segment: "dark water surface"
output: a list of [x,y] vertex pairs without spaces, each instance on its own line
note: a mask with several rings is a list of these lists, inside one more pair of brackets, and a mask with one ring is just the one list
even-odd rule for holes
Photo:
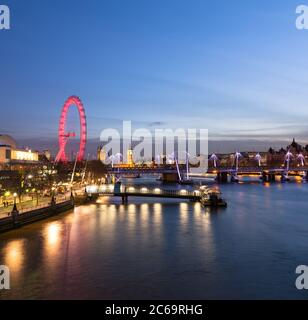
[[267,185],[249,183],[236,185],[226,185],[221,187],[229,206],[221,210],[203,209],[199,204],[169,200],[141,199],[130,199],[128,205],[124,206],[114,199],[102,198],[100,203],[78,207],[74,211],[0,235],[0,264],[9,265],[11,272],[11,290],[0,292],[0,298],[39,299],[93,298],[106,299],[276,299],[308,299],[308,293],[295,289],[296,266],[308,263],[308,184],[291,183]]

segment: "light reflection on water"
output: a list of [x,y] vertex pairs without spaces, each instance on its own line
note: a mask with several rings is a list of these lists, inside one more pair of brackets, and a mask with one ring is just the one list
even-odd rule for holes
[[306,263],[308,221],[307,208],[308,184],[269,184],[268,185],[252,184],[228,185],[222,186],[223,195],[228,201],[229,207],[225,209],[202,208],[201,203],[182,202],[167,200],[159,202],[153,199],[129,199],[129,205],[123,205],[117,200],[101,198],[98,203],[79,207],[72,212],[30,225],[15,231],[0,235],[0,263],[10,266],[12,277],[10,291],[0,292],[0,298],[113,298],[117,299],[134,298],[176,299],[247,298],[304,298],[303,293],[296,290],[294,286],[294,271],[297,265]]
[[20,273],[23,266],[24,258],[24,241],[22,240],[14,240],[7,243],[3,250],[4,258],[4,264],[10,267],[10,271],[16,275],[18,277]]
[[59,236],[61,226],[59,222],[51,222],[46,228],[46,251],[50,253],[57,251],[58,247],[59,249],[60,239],[60,234]]

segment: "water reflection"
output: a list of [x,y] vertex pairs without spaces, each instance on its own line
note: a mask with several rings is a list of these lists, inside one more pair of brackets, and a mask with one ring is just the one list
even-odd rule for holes
[[46,227],[46,245],[48,252],[54,251],[58,248],[60,240],[59,236],[61,225],[60,227],[60,223],[56,222],[53,222]]
[[140,205],[141,209],[141,214],[145,214],[149,213],[149,204],[148,203],[144,203]]
[[164,228],[163,222],[162,219],[162,212],[163,208],[161,203],[155,203],[153,206],[153,211],[151,216],[152,222],[151,224],[152,228],[152,232],[154,239],[152,240],[157,241],[162,241],[162,236]]
[[150,215],[150,209],[149,204],[145,203],[146,204],[141,204],[140,209],[140,223],[142,227],[144,235],[148,235],[148,230],[150,222],[149,213]]
[[3,251],[4,251],[4,260],[5,264],[9,267],[11,272],[17,277],[19,274],[23,266],[25,253],[24,250],[24,240],[14,240],[10,242],[9,242]]
[[[86,298],[123,299],[127,298],[162,299],[259,298],[299,297],[300,293],[294,290],[294,266],[302,263],[303,255],[308,249],[305,237],[307,233],[308,219],[306,204],[308,185],[293,184],[271,184],[266,187],[260,184],[223,185],[223,195],[228,201],[228,209],[203,208],[200,203],[180,202],[171,200],[131,199],[129,205],[121,205],[119,199],[112,200],[104,198],[97,204],[78,207],[72,212],[30,225],[15,231],[0,235],[0,264],[7,264],[11,269],[15,284],[10,293],[3,293],[10,298],[61,298]],[[277,292],[277,286],[282,289]]]
[[128,213],[131,214],[135,214],[136,212],[136,205],[134,204],[129,204],[128,207]]
[[180,223],[183,230],[185,229],[186,231],[188,222],[189,219],[188,204],[188,203],[182,202],[184,203],[180,203]]
[[155,203],[154,206],[154,215],[161,215],[162,211],[162,204],[160,203]]
[[138,211],[137,209],[137,205],[133,204],[129,204],[128,207],[128,221],[133,225],[135,225],[136,221],[136,215]]
[[198,215],[200,215],[202,211],[202,207],[201,203],[197,202],[194,204],[194,213]]

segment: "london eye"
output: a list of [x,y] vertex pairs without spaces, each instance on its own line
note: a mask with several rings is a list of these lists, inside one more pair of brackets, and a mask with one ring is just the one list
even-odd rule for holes
[[76,133],[67,131],[66,125],[67,125],[68,112],[71,106],[76,106],[79,114],[80,130],[79,149],[77,153],[77,161],[82,161],[84,158],[86,144],[87,134],[87,128],[85,110],[82,102],[80,98],[76,96],[70,96],[66,101],[62,109],[59,125],[58,134],[59,147],[59,151],[55,159],[55,162],[67,162],[68,160],[66,149],[67,144],[70,138],[76,137]]

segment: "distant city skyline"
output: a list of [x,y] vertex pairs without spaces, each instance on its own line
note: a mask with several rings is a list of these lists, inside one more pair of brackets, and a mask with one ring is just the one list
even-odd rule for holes
[[[292,141],[291,137],[285,140],[268,141],[248,140],[239,141],[233,140],[228,141],[226,140],[221,140],[209,141],[209,154],[216,153],[232,153],[236,151],[246,152],[263,152],[268,151],[270,147],[274,148],[277,151],[282,148],[286,148]],[[49,139],[44,139],[39,140],[27,139],[21,139],[17,142],[19,147],[23,148],[27,147],[42,151],[42,150],[47,149],[51,151],[54,158],[58,151],[58,140],[55,138]],[[88,139],[87,144],[87,151],[86,155],[93,159],[97,157],[97,149],[101,142],[97,139]],[[77,141],[73,140],[68,147],[68,155],[70,159],[72,156],[72,151],[75,155],[75,151],[78,147]],[[296,141],[304,146],[308,143],[307,142],[296,139]]]
[[[99,144],[100,131],[107,127],[120,127],[122,120],[131,120],[137,127],[208,128],[210,137],[210,151],[231,152],[235,149],[250,150],[265,150],[270,146],[283,147],[294,137],[301,143],[308,144],[308,132],[306,124],[308,117],[308,80],[307,71],[308,31],[299,31],[295,27],[297,1],[272,1],[266,5],[257,1],[238,1],[219,3],[212,1],[136,1],[132,2],[88,1],[26,1],[6,0],[11,12],[11,30],[0,32],[1,56],[0,99],[1,114],[0,123],[0,134],[11,134],[20,144],[32,147],[56,149],[58,124],[62,106],[67,97],[73,94],[80,96],[85,106],[88,124],[88,152],[95,153],[94,146]],[[77,120],[76,112],[72,111],[69,126],[73,127]]]

